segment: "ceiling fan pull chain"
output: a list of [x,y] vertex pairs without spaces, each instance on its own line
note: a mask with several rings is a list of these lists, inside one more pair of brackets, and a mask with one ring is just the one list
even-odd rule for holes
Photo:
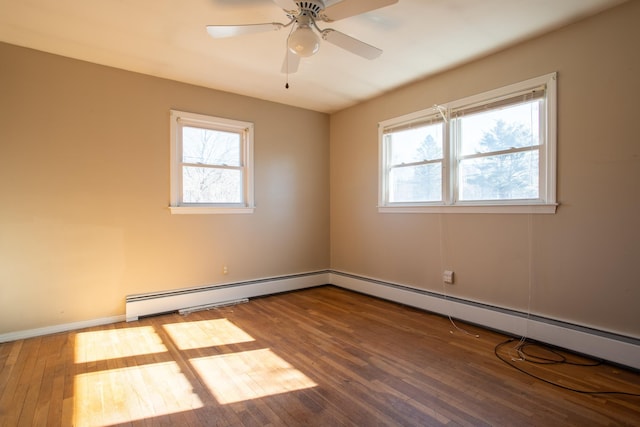
[[[289,48],[290,39],[297,25],[292,25],[289,31],[289,33],[285,41],[285,56],[284,63],[281,70],[283,72],[286,74],[286,78],[285,89],[289,89],[289,79],[290,73],[295,73],[298,69],[299,60],[300,60],[299,56],[295,53]],[[297,22],[297,18],[293,18],[291,22]]]

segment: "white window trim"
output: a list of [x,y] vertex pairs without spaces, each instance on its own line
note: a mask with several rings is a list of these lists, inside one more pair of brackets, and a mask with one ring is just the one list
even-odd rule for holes
[[[172,214],[244,214],[253,213],[255,209],[254,201],[253,156],[253,147],[254,127],[253,123],[210,116],[176,110],[170,110],[170,204],[169,209]],[[182,171],[181,167],[182,151],[181,143],[182,143],[181,124],[188,124],[215,129],[225,128],[235,132],[241,131],[245,132],[245,136],[242,149],[242,163],[245,169],[243,180],[244,203],[238,204],[202,204],[182,203]]]
[[[556,195],[557,165],[556,155],[557,151],[556,131],[557,127],[557,73],[553,72],[542,76],[451,102],[443,105],[439,105],[399,117],[379,122],[378,126],[379,156],[379,172],[378,213],[410,213],[509,214],[555,214],[558,206]],[[534,88],[545,84],[547,93],[545,105],[546,109],[545,143],[541,150],[545,149],[544,157],[541,152],[541,185],[540,190],[544,195],[545,202],[515,200],[485,201],[456,201],[454,197],[457,176],[454,165],[455,159],[451,152],[454,148],[450,142],[450,125],[445,126],[445,134],[443,174],[443,202],[407,203],[387,203],[387,177],[385,159],[384,128],[438,114],[446,114],[447,121],[451,111],[461,107],[502,97],[507,97],[514,93]]]

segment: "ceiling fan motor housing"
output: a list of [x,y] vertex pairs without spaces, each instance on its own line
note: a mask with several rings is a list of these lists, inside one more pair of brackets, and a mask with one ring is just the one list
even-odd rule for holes
[[308,0],[306,1],[297,1],[296,3],[300,10],[300,15],[306,14],[312,16],[314,19],[317,18],[321,11],[325,9],[324,1],[320,0]]
[[[275,22],[256,24],[224,25],[207,25],[207,31],[213,38],[223,38],[282,29],[290,27],[291,30],[287,39],[287,49],[294,55],[286,54],[283,72],[292,73],[297,70],[300,58],[313,55],[318,52],[321,38],[329,43],[367,59],[374,59],[381,55],[382,50],[354,38],[332,28],[321,29],[316,25],[316,21],[331,22],[375,10],[398,2],[400,0],[354,0],[348,1],[324,0],[273,0],[284,12],[289,20],[286,24]],[[326,2],[330,5],[327,11]]]

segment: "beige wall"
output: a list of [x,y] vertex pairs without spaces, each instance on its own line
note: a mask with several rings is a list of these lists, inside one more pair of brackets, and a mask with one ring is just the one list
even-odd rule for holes
[[[328,115],[81,62],[0,43],[0,333],[10,332],[124,314],[124,298],[130,294],[260,278],[329,268],[329,216]],[[169,197],[169,112],[170,108],[255,122],[255,184],[257,209],[253,215],[171,215],[167,209]],[[222,275],[223,264],[229,267],[229,275]]]
[[[525,311],[530,298],[533,313],[640,338],[640,161],[639,78],[640,2],[632,1],[609,12],[393,92],[331,116],[76,61],[3,44],[0,50],[0,334],[4,333],[124,314],[125,295],[265,277],[331,268],[443,293],[442,269],[455,269],[457,284],[446,289],[449,295]],[[561,204],[556,215],[474,215],[378,214],[377,209],[377,122],[553,71],[559,72],[558,193]],[[168,111],[172,108],[254,122],[256,126],[256,212],[252,215],[170,215],[167,208],[169,195]],[[222,265],[229,266],[229,275],[222,275]]]
[[[634,0],[613,10],[393,92],[331,116],[331,263],[332,269],[444,293],[441,275],[443,268],[455,270],[457,283],[445,289],[451,295],[498,306],[526,311],[530,305],[532,313],[640,338],[640,104],[640,25],[640,2]],[[561,205],[555,215],[385,214],[377,213],[377,122],[555,71],[558,71],[558,195]]]

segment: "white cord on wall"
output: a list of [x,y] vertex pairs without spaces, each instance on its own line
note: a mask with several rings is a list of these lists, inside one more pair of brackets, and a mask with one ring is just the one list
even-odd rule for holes
[[[448,252],[449,251],[445,251],[445,246],[447,239],[445,235],[444,227],[443,222],[443,214],[439,214],[440,238],[440,251],[441,267],[441,271],[445,271],[446,267],[445,257],[447,256]],[[458,331],[476,338],[480,338],[480,335],[471,333],[460,327],[455,323],[450,313],[447,313],[447,316],[453,328]],[[447,301],[447,292],[446,285],[443,280],[443,294],[445,302]],[[454,330],[450,330],[450,333],[453,334]]]

